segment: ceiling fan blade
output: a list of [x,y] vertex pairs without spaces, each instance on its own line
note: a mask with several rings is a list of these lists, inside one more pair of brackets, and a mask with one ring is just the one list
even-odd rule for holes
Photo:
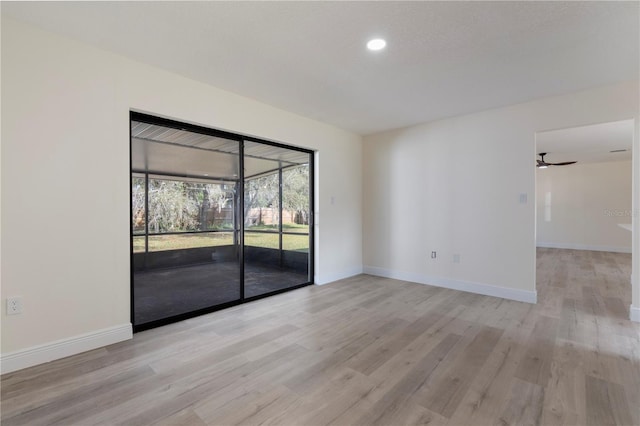
[[577,161],[570,161],[570,162],[552,163],[547,163],[548,165],[555,166],[560,166],[569,165],[577,163]]
[[545,168],[549,166],[562,166],[569,165],[577,163],[577,161],[564,162],[556,163],[550,163],[545,161],[544,158],[547,153],[541,153],[537,154],[542,158],[536,160],[537,162],[537,166],[535,167],[541,167]]

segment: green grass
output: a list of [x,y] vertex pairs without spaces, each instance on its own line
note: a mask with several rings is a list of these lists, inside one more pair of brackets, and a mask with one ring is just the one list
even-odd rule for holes
[[[309,225],[304,225],[289,223],[283,225],[283,232],[302,233],[309,233]],[[278,225],[253,225],[245,228],[248,230],[273,231],[278,231]]]
[[[154,236],[149,236],[149,251],[161,251],[192,248],[231,245],[233,244],[233,233],[208,233],[206,234],[194,234]],[[144,237],[134,237],[134,253],[144,252]]]
[[[205,234],[193,234],[153,236],[149,236],[149,252],[192,248],[222,246],[233,244],[233,233],[207,233]],[[245,245],[250,246],[277,249],[279,245],[278,234],[252,233],[249,231],[245,233]],[[308,235],[283,235],[283,249],[286,250],[308,252]],[[144,252],[144,237],[134,237],[134,253]]]

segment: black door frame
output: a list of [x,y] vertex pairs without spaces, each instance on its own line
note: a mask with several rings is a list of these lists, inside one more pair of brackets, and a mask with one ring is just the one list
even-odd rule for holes
[[[130,317],[134,332],[150,329],[213,312],[314,284],[315,218],[314,214],[315,198],[315,182],[314,151],[271,141],[164,118],[134,111],[130,111],[129,122],[129,207],[130,252]],[[130,223],[133,215],[131,198],[134,169],[133,169],[131,124],[133,121],[162,126],[237,141],[239,145],[239,166],[238,181],[236,190],[239,195],[237,208],[241,217],[238,229],[233,231],[238,233],[240,272],[240,299],[152,321],[142,324],[135,324],[134,271],[134,261],[133,228]],[[244,292],[244,270],[245,266],[244,257],[244,141],[263,144],[301,152],[309,154],[309,212],[309,234],[308,281],[302,284],[246,298]],[[147,205],[144,214],[148,215]],[[173,177],[189,177],[187,176],[177,176]],[[148,237],[148,231],[144,234]],[[283,238],[281,232],[279,238]]]

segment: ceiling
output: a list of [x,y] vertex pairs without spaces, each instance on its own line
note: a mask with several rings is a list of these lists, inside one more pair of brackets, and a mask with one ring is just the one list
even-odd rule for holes
[[[536,147],[537,153],[546,152],[545,161],[553,162],[578,161],[578,164],[614,161],[632,160],[632,151],[634,123],[632,119],[620,121],[584,126],[536,133]],[[610,152],[624,150],[623,152]]]
[[[211,85],[361,134],[368,134],[443,118],[638,78],[639,70],[639,2],[340,2],[1,2],[3,14]],[[384,37],[388,48],[378,52],[366,51],[365,44],[371,37]]]

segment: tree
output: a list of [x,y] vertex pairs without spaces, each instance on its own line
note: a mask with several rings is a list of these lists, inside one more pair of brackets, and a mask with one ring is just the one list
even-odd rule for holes
[[164,232],[174,232],[181,231],[196,230],[199,224],[198,216],[199,208],[197,200],[189,194],[191,184],[187,182],[170,180],[150,179],[149,184],[148,200],[149,208],[149,227],[150,231],[155,233]]
[[295,222],[301,224],[309,224],[309,169],[308,164],[283,171],[283,209],[295,212]]
[[[148,229],[152,233],[192,231],[204,231],[221,227],[216,224],[216,211],[219,215],[235,197],[235,184],[191,182],[180,180],[158,179],[148,179],[148,212],[145,211],[145,178],[134,177],[132,181],[132,224],[134,231],[143,231],[145,224],[145,212],[148,219]],[[249,215],[252,209],[261,209],[257,221],[262,223],[262,209],[271,208],[275,222],[280,221],[279,214],[279,173],[274,173],[245,181],[245,193],[244,216],[246,225],[252,225],[256,218]],[[307,165],[283,170],[282,174],[283,196],[283,210],[295,212],[295,223],[308,224],[309,214],[309,169]]]
[[[233,200],[235,192],[235,185],[217,184],[193,184],[196,197],[200,206],[200,230],[214,229],[218,228],[215,222],[215,213],[216,210],[219,215],[229,202]],[[212,211],[212,218],[211,223],[208,223],[208,216],[211,209]]]
[[[273,173],[268,175],[248,180],[245,183],[245,190],[244,211],[245,225],[249,226],[253,224],[249,212],[253,209],[257,208],[261,209],[270,207],[279,213],[279,206],[278,202],[279,196],[279,180],[278,173]],[[259,222],[262,221],[260,217]]]
[[132,179],[132,225],[134,232],[144,231],[145,211],[145,182],[144,178],[134,177]]

